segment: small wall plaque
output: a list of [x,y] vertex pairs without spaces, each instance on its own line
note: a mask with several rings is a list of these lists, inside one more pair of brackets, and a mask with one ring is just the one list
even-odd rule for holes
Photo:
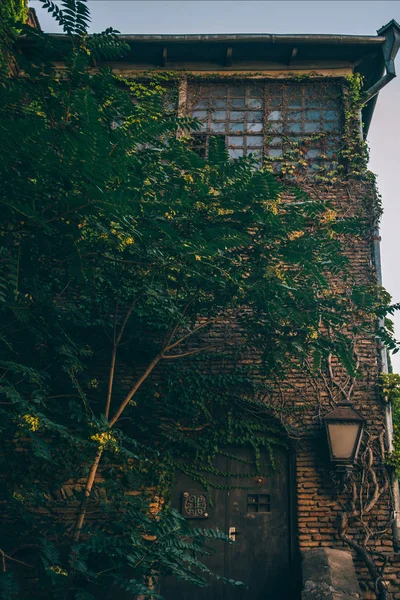
[[209,515],[208,512],[208,499],[206,495],[198,492],[187,492],[182,492],[182,508],[181,513],[185,518],[192,519],[207,519]]

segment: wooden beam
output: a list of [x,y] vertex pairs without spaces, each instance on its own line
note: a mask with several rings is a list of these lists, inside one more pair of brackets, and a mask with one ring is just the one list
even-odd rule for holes
[[289,57],[288,65],[291,65],[294,61],[296,57],[298,52],[298,48],[297,47],[293,47],[290,58]]
[[233,47],[227,47],[225,61],[225,66],[231,66],[232,62]]

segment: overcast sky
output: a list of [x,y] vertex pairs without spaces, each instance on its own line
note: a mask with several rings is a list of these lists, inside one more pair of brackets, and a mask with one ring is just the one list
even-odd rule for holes
[[[363,1],[329,1],[282,0],[278,1],[222,0],[88,0],[92,18],[92,30],[97,32],[111,26],[123,33],[176,33],[319,33],[375,35],[377,30],[393,18],[400,22],[400,1]],[[400,140],[400,51],[397,63],[399,78],[393,81],[380,92],[369,134],[370,156],[370,169],[378,175],[378,185],[383,198],[384,213],[381,230],[382,240],[382,258],[384,285],[392,295],[395,302],[400,302],[400,280],[398,262],[400,239],[398,195],[400,168],[399,152]],[[35,8],[43,30],[51,32],[59,31],[57,25],[41,7],[41,1],[32,0],[28,3]],[[394,370],[400,373],[400,351],[393,359]],[[397,336],[400,340],[400,312],[395,318]]]

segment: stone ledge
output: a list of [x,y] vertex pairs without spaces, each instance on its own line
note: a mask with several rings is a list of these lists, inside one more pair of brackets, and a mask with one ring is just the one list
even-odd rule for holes
[[328,548],[316,548],[302,551],[302,567],[304,588],[302,594],[302,600],[350,600],[359,599],[361,594],[355,570],[351,553],[347,551]]

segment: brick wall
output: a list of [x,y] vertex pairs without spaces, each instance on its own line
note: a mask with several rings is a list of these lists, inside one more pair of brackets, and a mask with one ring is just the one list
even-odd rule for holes
[[[333,386],[329,393],[326,384],[319,378],[310,384],[309,378],[293,373],[285,384],[285,391],[292,405],[302,409],[301,419],[295,419],[292,425],[298,438],[296,456],[296,482],[299,549],[304,550],[317,547],[348,548],[340,539],[338,520],[345,506],[347,512],[353,494],[351,483],[346,484],[344,491],[337,496],[330,466],[326,439],[322,426],[321,417],[331,410],[332,391],[338,401],[344,399],[337,386]],[[377,381],[379,373],[379,349],[374,338],[366,336],[359,338],[356,343],[361,378],[355,382],[350,397],[356,409],[360,411],[366,419],[366,431],[364,441],[374,439],[375,450],[373,466],[380,485],[384,482],[384,467],[380,450],[382,445],[378,438],[385,428],[385,407],[378,392]],[[392,598],[400,598],[400,556],[394,553],[391,524],[393,506],[390,486],[381,495],[372,510],[362,517],[372,532],[367,545],[370,551],[381,553],[387,561],[384,579],[387,583]],[[309,189],[310,196],[317,194],[319,198],[332,202],[342,214],[355,215],[370,218],[374,197],[373,187],[358,181],[329,188]],[[354,239],[346,241],[347,252],[350,259],[351,269],[358,283],[368,284],[376,281],[372,253],[372,239]],[[356,568],[364,600],[375,598],[374,588],[366,565],[354,554]],[[364,538],[365,532],[357,516],[351,519],[347,534],[360,544]],[[332,371],[344,389],[349,390],[351,382],[336,363]],[[372,479],[364,488],[364,507],[368,505],[367,496],[371,500],[375,491]],[[355,468],[355,485],[359,494],[362,472]],[[373,554],[379,566],[383,563]]]
[[[325,372],[325,377],[293,369],[277,391],[268,396],[268,403],[282,407],[282,397],[287,408],[294,409],[285,419],[284,423],[293,439],[296,453],[296,491],[298,544],[300,551],[320,547],[349,550],[348,546],[341,540],[339,519],[344,510],[350,514],[347,535],[360,544],[364,542],[366,530],[361,524],[358,516],[351,516],[353,492],[351,481],[347,482],[343,491],[338,496],[335,484],[335,474],[330,464],[327,443],[322,418],[331,410],[335,403],[345,399],[339,388],[347,392],[354,406],[366,418],[366,427],[360,455],[366,450],[366,442],[371,442],[374,451],[373,466],[380,488],[385,483],[384,455],[382,458],[382,442],[385,447],[385,406],[379,392],[377,383],[380,369],[379,348],[375,337],[366,335],[359,335],[356,341],[356,347],[360,378],[353,382],[337,359],[332,359],[332,371],[336,385]],[[367,546],[378,566],[382,564],[375,552],[384,555],[387,562],[384,579],[388,584],[391,599],[400,599],[400,556],[395,553],[391,526],[393,507],[390,484],[376,500],[375,506],[361,518],[371,532]],[[371,184],[358,180],[331,186],[308,186],[307,191],[309,195],[331,203],[341,215],[355,216],[372,221],[375,192]],[[376,284],[372,250],[372,232],[366,237],[349,236],[344,243],[350,262],[350,269],[357,284]],[[374,587],[366,565],[353,550],[357,573],[364,600],[375,598]],[[233,346],[242,333],[234,326],[227,330],[217,329],[210,333],[214,343],[226,343],[228,337],[228,346]],[[365,507],[373,500],[375,491],[373,480],[369,474],[368,484],[364,482],[362,501]],[[220,361],[212,365],[214,372],[225,371],[235,367],[222,352]],[[353,479],[356,485],[358,506],[362,469],[355,467]],[[242,356],[242,363],[257,363],[257,356]],[[162,380],[163,365],[154,375]],[[132,383],[128,376],[124,384]]]

